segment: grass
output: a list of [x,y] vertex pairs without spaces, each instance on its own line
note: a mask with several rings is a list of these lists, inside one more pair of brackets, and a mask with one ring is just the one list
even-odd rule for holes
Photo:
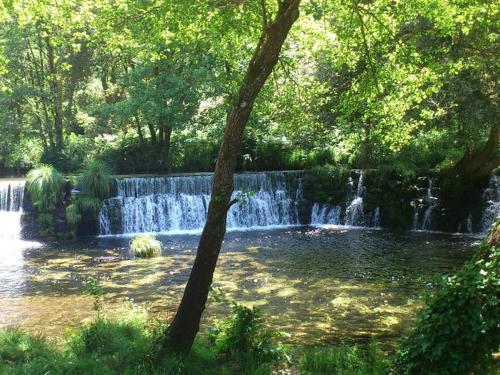
[[380,351],[375,343],[371,343],[365,347],[342,345],[335,347],[312,349],[306,351],[300,361],[300,367],[303,374],[312,374],[361,375],[379,375],[388,374],[389,368],[389,362],[382,352]]
[[95,159],[87,162],[78,180],[78,186],[83,194],[90,197],[94,197],[100,200],[106,198],[109,193],[110,187],[110,174],[111,172],[108,166],[100,160]]
[[63,175],[50,165],[41,165],[40,167],[31,170],[27,175],[27,180],[26,187],[29,193],[33,203],[40,211],[48,211],[53,210],[61,194],[61,189],[64,183]]
[[[227,320],[223,321],[220,334],[215,334],[216,343],[235,344],[238,353],[228,353],[229,347],[225,345],[214,345],[214,332],[208,335],[199,335],[190,353],[181,355],[170,352],[160,352],[158,344],[165,334],[166,328],[163,323],[149,319],[145,311],[135,306],[130,312],[117,319],[111,320],[98,314],[95,319],[68,333],[59,341],[51,341],[41,336],[31,335],[18,329],[0,330],[0,374],[5,375],[64,375],[112,375],[116,374],[133,375],[143,374],[162,375],[186,374],[191,375],[216,375],[221,374],[260,375],[276,373],[272,371],[289,367],[288,359],[276,352],[256,355],[256,350],[267,349],[276,350],[275,344],[263,343],[265,332],[259,324],[255,324],[256,317],[261,314],[254,310],[235,307],[233,313]],[[387,373],[387,362],[374,343],[364,349],[347,346],[307,351],[301,360],[292,365],[294,372],[300,368],[301,374],[375,375]]]
[[136,312],[129,316],[115,320],[100,318],[84,325],[80,329],[68,334],[64,341],[57,343],[38,336],[34,336],[17,329],[0,330],[0,375],[40,375],[44,374],[57,375],[77,375],[90,374],[94,375],[177,374],[202,375],[239,373],[243,375],[270,374],[269,367],[265,365],[247,369],[234,362],[230,362],[218,356],[209,342],[199,338],[195,343],[191,352],[185,355],[157,352],[157,340],[165,331],[163,326],[147,319],[145,314]]
[[130,243],[130,253],[136,257],[149,258],[161,255],[163,248],[163,244],[152,235],[139,235],[134,237]]

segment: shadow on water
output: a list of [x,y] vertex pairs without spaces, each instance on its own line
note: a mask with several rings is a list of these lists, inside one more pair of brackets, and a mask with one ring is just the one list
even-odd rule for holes
[[[249,305],[262,306],[272,327],[289,332],[293,342],[314,342],[335,340],[339,338],[360,339],[373,335],[387,338],[396,337],[413,322],[415,311],[420,304],[418,297],[435,273],[446,273],[462,265],[473,253],[473,238],[440,234],[333,228],[304,227],[267,231],[229,232],[226,237],[214,281],[214,287],[221,288],[227,297]],[[92,316],[91,299],[82,295],[85,280],[90,276],[97,276],[106,292],[106,309],[112,314],[122,308],[124,299],[132,299],[167,320],[174,313],[187,280],[199,237],[194,235],[159,236],[165,245],[164,256],[148,260],[131,259],[128,253],[129,238],[117,237],[89,238],[73,244],[3,252],[0,261],[0,326],[19,326],[57,336],[64,326],[75,326],[83,319]],[[228,305],[209,304],[206,313],[207,320],[224,316]]]

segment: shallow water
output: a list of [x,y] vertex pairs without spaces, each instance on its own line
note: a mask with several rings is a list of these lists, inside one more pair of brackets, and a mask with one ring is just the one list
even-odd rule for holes
[[[434,274],[448,272],[462,265],[474,253],[474,238],[441,234],[358,229],[301,227],[263,231],[228,232],[216,271],[214,287],[221,289],[227,297],[247,304],[261,306],[271,327],[290,332],[292,342],[313,343],[343,339],[363,339],[370,336],[391,340],[397,337],[413,323],[416,308],[420,305],[419,293],[428,286]],[[92,316],[92,299],[82,294],[86,277],[98,277],[105,290],[105,310],[111,315],[122,308],[126,299],[130,299],[167,319],[174,313],[181,296],[195,253],[199,235],[171,235],[160,237],[165,246],[164,256],[149,260],[131,259],[128,254],[129,238],[117,237],[90,238],[70,245],[47,245],[22,249],[17,245],[6,243],[0,246],[0,327],[17,326],[54,336],[61,335],[66,327],[76,326],[84,319]],[[223,317],[227,311],[227,303],[210,303],[206,311],[205,324],[215,317]],[[107,263],[98,261],[101,256],[117,256],[120,260]]]

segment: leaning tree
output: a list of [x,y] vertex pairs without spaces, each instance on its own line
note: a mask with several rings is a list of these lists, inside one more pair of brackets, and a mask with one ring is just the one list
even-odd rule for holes
[[227,117],[214,174],[212,194],[208,210],[207,220],[200,238],[196,257],[180,304],[176,314],[169,328],[166,340],[168,347],[178,351],[189,351],[196,335],[199,330],[200,320],[203,313],[226,229],[227,211],[235,201],[230,201],[233,190],[233,179],[237,156],[242,140],[244,130],[247,123],[257,96],[277,63],[281,49],[293,24],[298,19],[300,0],[278,0],[278,7],[273,19],[269,21],[265,1],[262,0],[262,27],[261,34],[249,63],[243,80]]

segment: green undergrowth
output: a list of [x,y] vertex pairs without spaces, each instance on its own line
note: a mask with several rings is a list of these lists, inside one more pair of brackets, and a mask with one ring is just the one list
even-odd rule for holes
[[300,369],[303,374],[318,375],[336,374],[337,375],[379,375],[388,374],[389,370],[389,362],[387,358],[374,341],[365,346],[351,345],[344,344],[334,347],[315,348],[306,350],[300,361]]
[[[57,341],[40,336],[30,334],[18,329],[0,330],[0,375],[42,374],[71,375],[90,374],[94,375],[135,374],[187,374],[191,375],[232,374],[250,375],[271,374],[275,370],[292,368],[293,373],[314,374],[342,374],[347,375],[368,374],[379,375],[386,365],[385,359],[375,346],[364,348],[344,345],[337,348],[307,350],[302,359],[290,357],[286,349],[298,354],[303,351],[290,347],[286,348],[278,339],[283,335],[265,330],[261,312],[257,309],[234,304],[232,312],[228,318],[219,322],[206,333],[199,335],[190,353],[183,355],[160,351],[158,343],[165,333],[165,325],[149,318],[144,310],[136,307],[120,318],[111,320],[100,314],[94,319],[75,330],[67,332],[64,338]],[[379,370],[361,372],[372,367]]]

